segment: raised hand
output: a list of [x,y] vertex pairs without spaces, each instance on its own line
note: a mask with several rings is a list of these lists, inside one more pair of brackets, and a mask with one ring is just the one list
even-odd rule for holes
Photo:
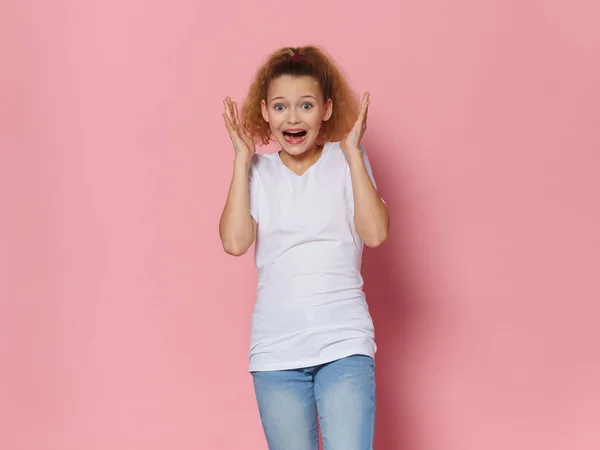
[[342,149],[347,157],[349,152],[353,152],[359,150],[360,142],[366,129],[367,123],[367,118],[370,94],[366,93],[363,98],[360,112],[356,121],[352,129],[344,138],[341,142]]
[[221,115],[223,115],[226,127],[234,147],[236,153],[236,157],[241,157],[249,161],[255,153],[255,144],[252,138],[243,128],[240,122],[238,113],[237,104],[228,97],[226,97],[224,101],[225,112]]

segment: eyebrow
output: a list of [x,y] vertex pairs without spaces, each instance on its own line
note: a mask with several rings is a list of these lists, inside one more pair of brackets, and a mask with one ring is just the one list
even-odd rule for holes
[[[309,94],[301,96],[301,98],[311,98],[315,100],[316,102],[317,98],[315,96]],[[285,98],[280,96],[276,97],[275,97],[269,100],[269,103],[274,101],[277,100],[285,100]]]

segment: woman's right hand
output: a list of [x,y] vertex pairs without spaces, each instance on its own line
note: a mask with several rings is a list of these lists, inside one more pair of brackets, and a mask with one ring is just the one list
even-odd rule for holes
[[249,163],[256,151],[255,148],[255,144],[251,136],[243,128],[240,122],[237,106],[229,97],[226,97],[224,101],[225,112],[222,114],[224,118],[226,127],[234,147],[236,154],[236,158],[240,158]]

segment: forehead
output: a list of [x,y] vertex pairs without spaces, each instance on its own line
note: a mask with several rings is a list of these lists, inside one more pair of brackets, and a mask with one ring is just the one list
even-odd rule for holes
[[270,81],[267,94],[269,100],[275,97],[282,97],[292,99],[308,95],[312,95],[318,99],[321,97],[321,92],[319,83],[313,78],[309,76],[297,76],[283,75]]

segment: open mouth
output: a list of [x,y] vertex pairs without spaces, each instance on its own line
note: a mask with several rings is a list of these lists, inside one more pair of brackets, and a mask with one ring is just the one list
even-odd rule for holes
[[288,144],[298,144],[303,142],[306,136],[307,132],[304,130],[289,130],[283,132],[283,136],[285,140]]

